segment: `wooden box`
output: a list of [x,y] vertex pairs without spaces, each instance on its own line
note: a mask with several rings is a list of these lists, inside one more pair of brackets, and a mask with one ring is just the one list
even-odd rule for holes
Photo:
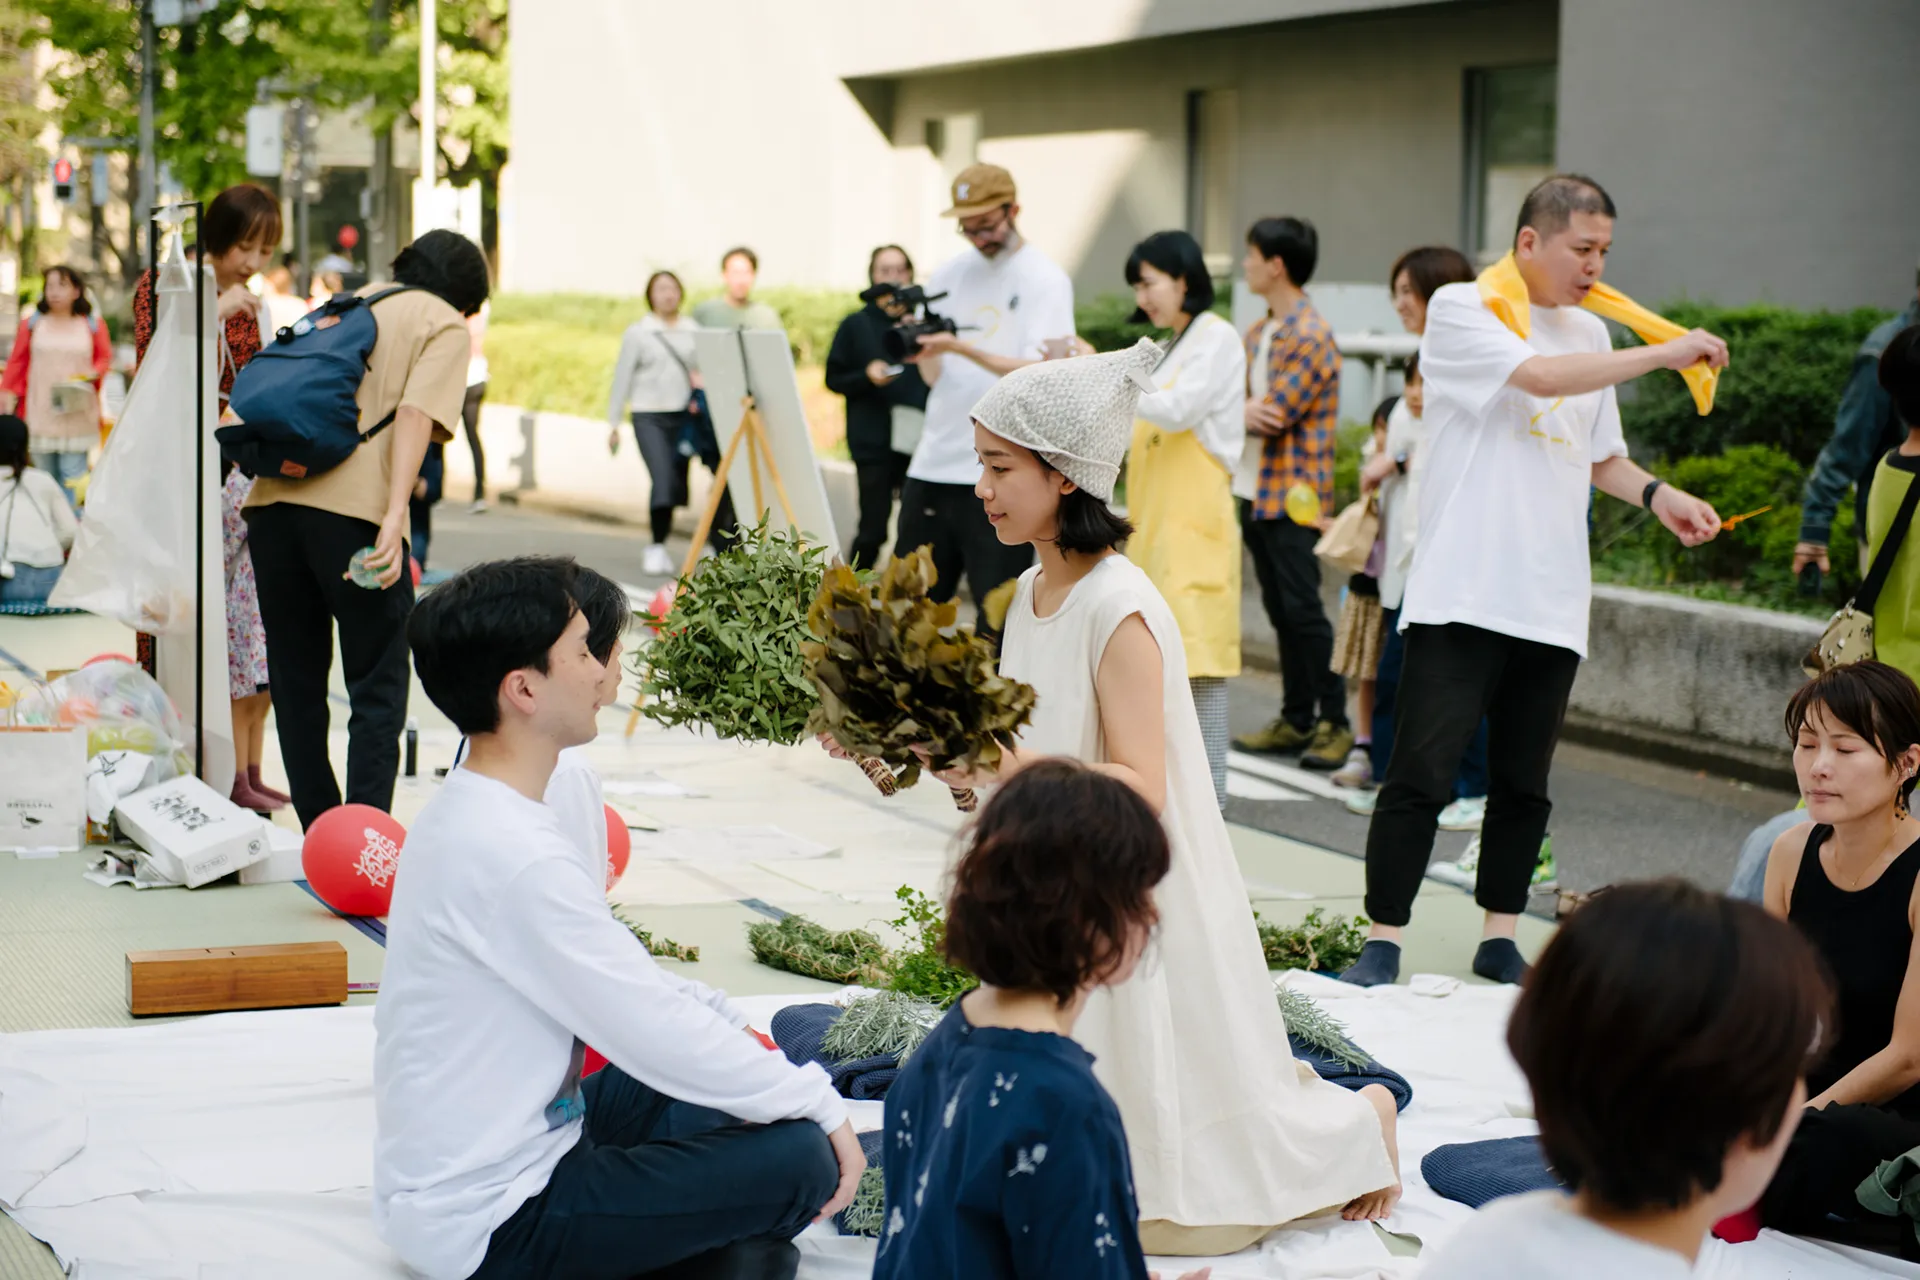
[[347,953],[338,941],[239,947],[127,952],[129,1008],[133,1016],[260,1009],[345,1003],[348,995]]

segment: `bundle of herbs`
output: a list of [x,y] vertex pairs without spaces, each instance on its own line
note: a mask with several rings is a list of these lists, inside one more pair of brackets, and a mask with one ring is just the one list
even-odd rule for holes
[[1309,911],[1298,926],[1285,927],[1262,920],[1255,911],[1257,927],[1269,969],[1299,969],[1321,972],[1336,972],[1350,967],[1358,958],[1365,941],[1366,919],[1334,915],[1329,919],[1322,908],[1316,907]]
[[866,578],[841,565],[827,570],[807,619],[812,635],[802,645],[807,667],[820,699],[807,728],[828,735],[855,757],[877,759],[892,769],[896,786],[911,786],[918,780],[923,761],[934,770],[994,771],[1003,747],[1030,718],[1035,696],[1030,687],[999,675],[992,643],[957,624],[957,605],[933,603],[929,595],[937,577],[928,547],[906,556],[894,558],[878,579]]
[[690,723],[710,727],[719,737],[790,744],[800,740],[819,701],[801,647],[810,640],[807,610],[819,592],[827,557],[826,548],[805,545],[791,532],[770,532],[765,521],[743,531],[735,546],[706,560],[680,584],[679,596],[664,617],[642,611],[639,618],[659,633],[635,655],[642,682],[642,713],[669,727]]
[[944,914],[940,903],[904,885],[896,893],[904,913],[889,922],[906,936],[907,945],[898,951],[888,948],[870,930],[833,931],[803,916],[791,915],[779,922],[757,922],[747,926],[750,947],[756,960],[773,968],[824,981],[869,986],[928,1002],[942,1010],[979,984],[973,975],[948,961],[944,952]]

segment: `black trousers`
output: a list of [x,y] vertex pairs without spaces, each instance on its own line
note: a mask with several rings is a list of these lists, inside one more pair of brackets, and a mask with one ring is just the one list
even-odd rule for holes
[[368,521],[291,503],[247,509],[248,543],[256,575],[280,747],[295,809],[303,828],[343,800],[327,749],[330,720],[328,693],[336,625],[350,708],[346,801],[390,810],[411,681],[406,626],[415,598],[410,572],[384,591],[358,587],[345,577],[352,554],[374,544],[379,529]]
[[809,1120],[750,1127],[720,1113],[672,1100],[609,1065],[584,1082],[585,1126],[581,1141],[558,1162],[546,1187],[494,1230],[476,1280],[793,1280],[800,1256],[792,1241],[823,1207],[838,1183],[838,1165],[825,1134]]
[[878,560],[885,541],[894,500],[905,481],[912,455],[890,452],[880,459],[855,462],[859,504],[858,527],[848,553],[849,563],[857,567],[872,567]]
[[[674,509],[688,505],[690,457],[680,451],[679,442],[691,416],[687,411],[669,412],[634,412],[631,417],[635,440],[650,478],[650,530],[653,542],[664,544],[670,533]],[[707,540],[718,551],[731,545],[738,520],[729,491],[723,493]],[[719,455],[701,459],[711,472],[718,468]]]
[[465,438],[469,447],[472,459],[474,479],[474,501],[485,499],[486,464],[484,451],[479,433],[481,410],[488,384],[484,381],[467,387],[461,415]]
[[[942,603],[956,596],[963,575],[977,608],[997,586],[1020,575],[1033,564],[1034,554],[1029,544],[1011,546],[1001,543],[971,485],[935,483],[909,478],[903,484],[895,557],[907,555],[923,545],[931,545],[937,579],[930,598]],[[994,634],[983,621],[977,626],[981,635]]]
[[[1839,1219],[1886,1227],[1892,1220],[1874,1217],[1860,1206],[1855,1191],[1883,1163],[1920,1145],[1920,1121],[1884,1108],[1865,1105],[1830,1105],[1822,1110],[1806,1112],[1760,1205],[1764,1225],[1793,1234],[1845,1238],[1853,1234]],[[1899,1231],[1905,1258],[1920,1254],[1910,1224],[1902,1221]]]
[[1431,855],[1439,811],[1451,800],[1461,761],[1484,715],[1488,728],[1488,800],[1482,829],[1476,900],[1487,911],[1517,915],[1526,908],[1531,877],[1551,812],[1547,780],[1580,657],[1571,650],[1455,623],[1441,626],[1411,625],[1405,632],[1405,667],[1400,685],[1395,744],[1367,837],[1365,913],[1378,924],[1404,927]]
[[1345,680],[1331,668],[1334,634],[1320,597],[1320,567],[1313,550],[1320,536],[1317,530],[1286,519],[1254,519],[1250,502],[1240,502],[1243,538],[1251,556],[1265,611],[1277,635],[1283,683],[1283,700],[1280,718],[1297,729],[1310,730],[1321,720],[1340,728],[1347,724]]

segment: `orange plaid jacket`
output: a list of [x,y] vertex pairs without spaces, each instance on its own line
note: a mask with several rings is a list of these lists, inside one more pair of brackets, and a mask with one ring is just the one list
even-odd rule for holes
[[1251,326],[1243,338],[1248,362],[1248,398],[1275,406],[1285,420],[1280,435],[1263,437],[1264,447],[1252,514],[1255,519],[1285,519],[1285,495],[1297,483],[1304,483],[1316,490],[1323,511],[1331,513],[1334,505],[1334,470],[1341,359],[1332,331],[1318,311],[1303,298],[1287,316],[1279,318],[1265,370],[1255,364],[1265,320]]

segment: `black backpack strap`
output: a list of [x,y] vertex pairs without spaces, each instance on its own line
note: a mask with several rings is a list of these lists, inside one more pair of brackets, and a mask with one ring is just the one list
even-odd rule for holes
[[1910,474],[1907,490],[1865,577],[1853,597],[1852,603],[1856,611],[1868,613],[1872,611],[1906,535],[1920,501],[1920,475]]

